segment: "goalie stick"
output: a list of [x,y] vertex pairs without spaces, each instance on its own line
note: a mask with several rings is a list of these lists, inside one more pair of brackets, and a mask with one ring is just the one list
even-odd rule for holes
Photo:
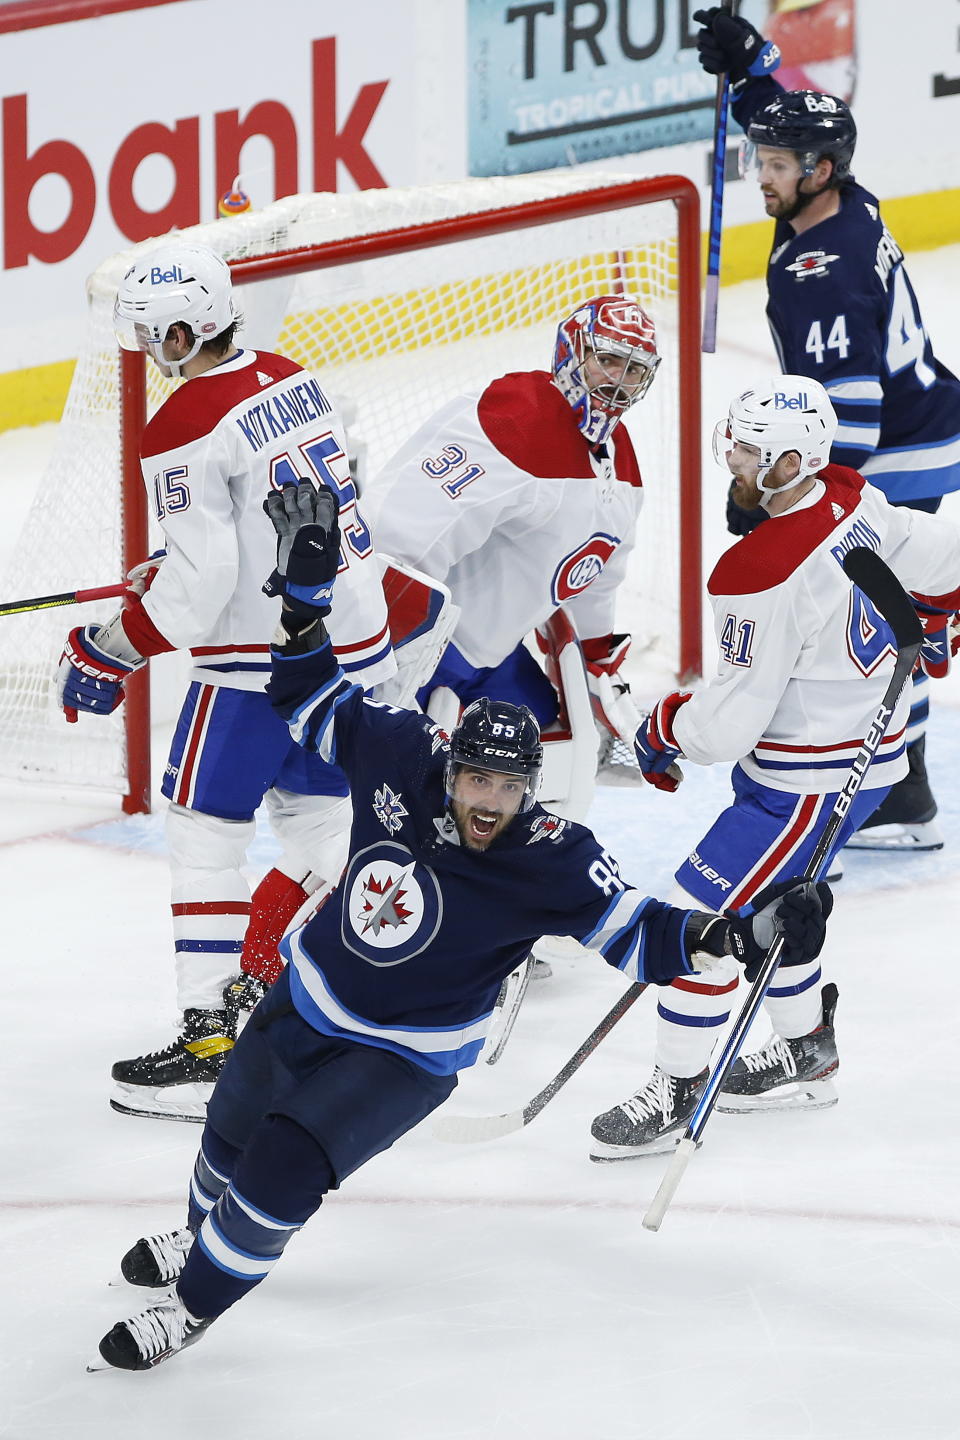
[[103,587],[83,589],[51,595],[8,602],[0,602],[0,615],[14,614],[89,602],[109,598],[116,598],[122,596],[128,587],[124,584],[115,584]]
[[433,1122],[433,1137],[448,1143],[470,1143],[496,1139],[523,1128],[534,1120],[580,1067],[645,990],[648,983],[634,981],[565,1064],[540,1092],[521,1108],[504,1114],[478,1117],[440,1114]]
[[[887,729],[903,689],[910,679],[924,636],[916,610],[894,574],[876,552],[857,547],[846,554],[842,565],[849,579],[872,601],[891,627],[897,647],[897,656],[893,674],[864,740],[839,793],[831,815],[813,853],[803,879],[814,882],[819,879],[837,835]],[[730,1072],[780,962],[784,947],[783,936],[777,936],[719,1057],[659,1187],[642,1220],[644,1228],[657,1232]]]

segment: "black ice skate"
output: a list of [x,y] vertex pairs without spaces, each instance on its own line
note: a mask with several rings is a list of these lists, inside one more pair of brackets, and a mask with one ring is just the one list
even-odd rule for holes
[[124,1256],[121,1262],[121,1275],[129,1284],[150,1288],[165,1288],[173,1285],[179,1277],[194,1239],[193,1233],[185,1227],[178,1230],[139,1239]]
[[116,1062],[110,1071],[118,1089],[110,1107],[122,1113],[203,1123],[208,1097],[236,1038],[236,1017],[227,1009],[211,1010],[189,1009],[185,1011],[182,1033],[165,1049],[132,1059]]
[[663,1153],[674,1149],[702,1093],[709,1073],[707,1069],[691,1079],[671,1077],[657,1066],[645,1087],[636,1094],[595,1118],[591,1128],[592,1140],[590,1158],[598,1162],[628,1159],[642,1155]]
[[925,765],[925,735],[907,747],[908,774],[893,786],[884,800],[863,825],[847,842],[846,848],[853,850],[877,850],[922,853],[943,848],[943,835],[935,821],[938,807],[929,785]]
[[135,1371],[151,1369],[198,1340],[213,1321],[195,1318],[186,1309],[176,1294],[171,1294],[146,1310],[115,1325],[98,1344],[100,1359],[87,1366],[88,1371],[97,1371],[109,1367]]
[[839,1067],[833,1024],[838,995],[836,986],[828,983],[822,990],[823,1017],[821,1025],[807,1035],[794,1039],[785,1039],[775,1034],[759,1052],[738,1058],[717,1100],[716,1110],[725,1113],[738,1113],[786,1109],[810,1109],[827,1108],[836,1104],[838,1099],[833,1082]]

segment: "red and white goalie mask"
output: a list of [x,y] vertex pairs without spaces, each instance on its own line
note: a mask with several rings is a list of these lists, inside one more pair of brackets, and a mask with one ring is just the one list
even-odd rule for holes
[[654,323],[637,301],[627,297],[603,295],[586,302],[559,325],[553,363],[554,381],[573,410],[583,436],[592,445],[606,441],[626,410],[647,392],[660,362]]

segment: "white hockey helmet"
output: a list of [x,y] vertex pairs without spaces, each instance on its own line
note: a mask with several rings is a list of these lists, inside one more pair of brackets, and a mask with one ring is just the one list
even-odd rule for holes
[[[119,344],[127,350],[145,350],[167,372],[178,377],[182,364],[196,355],[203,344],[228,328],[238,317],[233,299],[231,274],[225,261],[209,247],[173,239],[142,255],[129,269],[119,285],[114,310],[114,329]],[[190,351],[180,362],[170,362],[163,354],[163,345],[171,325],[178,322],[189,326],[195,340]]]
[[[803,376],[781,375],[767,385],[745,391],[731,403],[727,420],[718,422],[713,437],[714,457],[722,466],[733,443],[738,442],[759,448],[761,461],[756,484],[765,497],[794,487],[812,474],[816,474],[827,464],[838,425],[837,417],[826,391],[818,381]],[[799,454],[800,466],[797,477],[771,491],[762,482],[781,456],[791,450]]]

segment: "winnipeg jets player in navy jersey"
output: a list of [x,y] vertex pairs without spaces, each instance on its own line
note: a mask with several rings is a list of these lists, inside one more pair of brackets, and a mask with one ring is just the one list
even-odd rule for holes
[[[856,468],[894,504],[935,512],[943,495],[960,487],[960,382],[934,355],[898,244],[884,225],[877,197],[856,182],[850,170],[857,134],[853,117],[843,100],[814,91],[783,91],[772,76],[780,54],[745,20],[714,6],[693,15],[705,26],[697,35],[701,63],[709,73],[730,73],[734,115],[745,130],[747,166],[756,169],[767,213],[776,223],[768,271],[768,320],[783,371],[811,376],[825,386],[840,421],[831,457],[835,463]],[[929,690],[923,676],[915,683],[908,735],[909,773],[850,842],[858,848],[936,849],[943,845],[923,759]],[[732,500],[727,512],[731,531],[739,534],[764,517],[761,510],[745,516]]]
[[[166,375],[183,380],[151,418],[141,440],[141,468],[153,516],[165,536],[166,556],[132,587],[122,610],[104,626],[88,625],[70,631],[61,665],[60,690],[67,719],[108,713],[123,699],[123,680],[154,654],[189,647],[195,664],[164,774],[178,1003],[184,1026],[170,1046],[113,1065],[113,1107],[126,1113],[196,1120],[235,1035],[237,1009],[224,1001],[224,988],[264,954],[273,964],[279,937],[300,906],[338,879],[346,851],[350,811],[344,775],[296,747],[265,696],[275,604],[261,590],[275,538],[261,506],[268,491],[310,473],[337,486],[344,505],[343,601],[332,627],[346,670],[366,687],[388,678],[395,669],[376,555],[355,501],[340,423],[316,377],[284,356],[240,348],[234,341],[239,322],[228,266],[213,250],[174,239],[152,249],[133,264],[119,286],[114,323],[125,347],[144,350]],[[254,829],[254,813],[264,797],[284,853],[252,895],[242,869]]]
[[[824,388],[804,376],[783,376],[734,400],[715,437],[717,459],[733,477],[736,499],[763,505],[770,517],[721,556],[708,582],[720,660],[716,676],[698,692],[673,692],[662,699],[636,736],[636,756],[648,782],[670,792],[679,784],[671,768],[684,758],[701,765],[733,761],[733,800],[676,871],[676,902],[739,908],[782,873],[803,872],[832,814],[837,795],[883,698],[896,657],[890,627],[868,599],[848,581],[840,563],[853,546],[875,549],[922,606],[949,615],[960,602],[960,530],[941,518],[893,506],[855,470],[827,463],[837,422]],[[594,1120],[592,1155],[599,1160],[620,1160],[673,1148],[702,1093],[713,1042],[728,1018],[738,976],[731,972],[679,978],[660,998],[654,1074],[640,1091]],[[818,959],[785,975],[776,974],[764,1001],[776,1034],[758,1053],[738,1058],[718,1102],[719,1110],[818,1108],[836,1104],[835,984],[823,984]],[[909,699],[904,694],[837,836],[838,847],[906,770],[905,741]]]
[[542,751],[536,719],[526,707],[481,698],[469,706],[449,741],[427,717],[370,701],[338,666],[320,618],[328,612],[337,564],[336,502],[331,492],[304,486],[318,522],[301,527],[302,507],[288,489],[268,502],[280,539],[278,570],[285,578],[283,620],[273,655],[272,699],[300,746],[340,762],[350,782],[355,814],[348,862],[340,887],[286,948],[291,962],[243,1029],[212,1096],[191,1186],[188,1224],[183,1230],[139,1240],[123,1259],[122,1272],[134,1284],[177,1287],[103,1336],[97,1368],[148,1369],[200,1338],[210,1323],[263,1279],[327,1192],[443,1103],[456,1084],[456,1072],[475,1062],[501,981],[544,929],[574,936],[626,976],[662,983],[713,964],[731,948],[754,974],[776,930],[785,933],[788,963],[808,963],[821,946],[831,901],[827,886],[785,884],[758,897],[756,915],[720,917],[647,898],[621,880],[616,863],[585,827],[552,817],[535,802]]

